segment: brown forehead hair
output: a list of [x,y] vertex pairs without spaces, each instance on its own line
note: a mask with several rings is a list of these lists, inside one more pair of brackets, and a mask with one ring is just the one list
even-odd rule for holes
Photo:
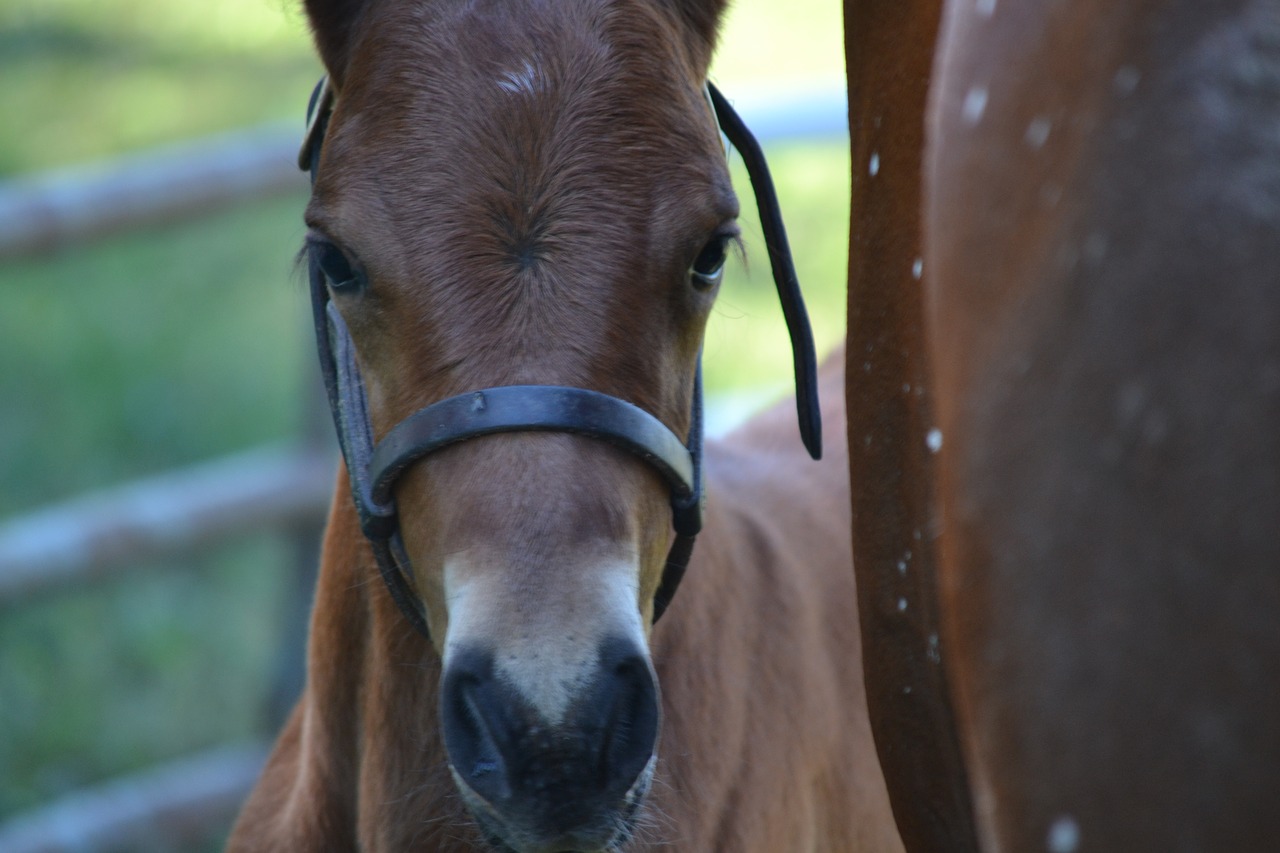
[[399,362],[388,374],[390,407],[403,411],[422,402],[424,364],[437,371],[432,396],[495,384],[544,382],[576,385],[621,395],[683,429],[690,390],[687,380],[666,394],[638,379],[659,371],[689,372],[707,304],[689,289],[687,268],[703,244],[738,211],[703,88],[710,43],[685,16],[662,4],[584,0],[513,4],[480,2],[377,4],[356,26],[337,81],[339,95],[307,220],[360,260],[373,286],[360,315],[347,314],[359,340],[362,321],[413,318],[413,340],[383,335],[383,341],[360,340],[364,359]]

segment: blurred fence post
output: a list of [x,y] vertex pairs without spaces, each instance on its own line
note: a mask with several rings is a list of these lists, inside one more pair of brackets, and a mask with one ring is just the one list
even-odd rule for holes
[[275,122],[202,139],[168,145],[99,162],[0,181],[0,258],[37,255],[73,244],[179,218],[188,218],[256,198],[299,191],[307,185],[296,165],[296,152],[301,134],[300,122]]
[[166,556],[195,551],[234,536],[258,530],[285,529],[322,519],[332,491],[333,460],[313,456],[292,445],[261,447],[77,497],[63,503],[0,520],[0,609],[98,580],[115,579]]
[[259,774],[267,751],[265,743],[220,747],[70,794],[44,806],[0,824],[0,850],[4,853],[97,853],[126,850],[197,850],[208,844],[211,834],[229,825],[250,787]]

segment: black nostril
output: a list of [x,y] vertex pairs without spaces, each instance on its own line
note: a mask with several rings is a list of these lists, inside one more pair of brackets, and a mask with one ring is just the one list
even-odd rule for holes
[[446,745],[454,770],[464,782],[492,804],[510,799],[511,789],[502,747],[504,725],[501,719],[492,719],[502,708],[488,696],[493,689],[492,656],[469,650],[453,655],[444,677],[441,692],[441,723]]
[[507,673],[496,671],[493,654],[473,648],[451,651],[441,684],[441,725],[452,769],[463,787],[464,800],[474,794],[485,802],[487,809],[469,801],[478,820],[508,824],[550,839],[566,839],[578,832],[615,834],[618,810],[631,807],[637,784],[648,766],[656,744],[660,715],[656,682],[643,648],[628,640],[614,640],[601,645],[595,664],[584,669],[574,684],[576,696],[555,720],[548,719],[521,694]]
[[657,689],[647,658],[626,641],[617,641],[606,644],[602,660],[602,669],[611,673],[611,701],[601,703],[606,709],[600,764],[603,779],[608,787],[625,792],[648,764],[655,748],[659,724],[659,707]]

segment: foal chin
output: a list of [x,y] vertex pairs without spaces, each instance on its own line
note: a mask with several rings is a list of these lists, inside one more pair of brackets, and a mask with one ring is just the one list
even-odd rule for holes
[[[485,837],[499,850],[521,853],[586,853],[620,848],[630,837],[636,814],[652,779],[660,722],[659,692],[646,641],[648,616],[639,602],[651,599],[655,572],[643,573],[635,507],[653,507],[648,489],[631,501],[617,484],[649,486],[628,459],[582,472],[583,462],[561,452],[565,445],[594,441],[533,435],[493,443],[528,454],[497,490],[476,485],[476,471],[455,490],[448,509],[441,509],[436,532],[443,556],[431,584],[440,600],[427,602],[443,659],[439,716],[453,779]],[[601,469],[619,471],[610,496],[590,487],[602,483]]]

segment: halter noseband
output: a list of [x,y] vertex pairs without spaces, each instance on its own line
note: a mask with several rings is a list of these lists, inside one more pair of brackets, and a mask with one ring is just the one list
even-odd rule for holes
[[[313,259],[309,268],[314,327],[323,378],[362,531],[369,542],[386,587],[404,616],[423,636],[430,637],[425,612],[407,572],[410,563],[401,537],[393,492],[396,481],[413,463],[440,448],[476,437],[505,432],[551,431],[578,434],[601,440],[634,454],[653,467],[670,487],[675,535],[654,601],[654,622],[666,610],[687,568],[696,535],[701,529],[704,498],[702,475],[703,401],[700,358],[695,377],[690,431],[687,443],[651,414],[624,400],[586,389],[544,385],[495,387],[461,394],[433,403],[406,417],[375,445],[364,386],[348,329],[330,297],[323,273]],[[708,97],[722,130],[743,155],[756,194],[772,268],[793,348],[799,422],[802,439],[814,460],[822,455],[814,344],[772,184],[760,147],[719,91],[708,82]],[[322,144],[335,99],[326,77],[312,93],[299,165],[315,183]]]

